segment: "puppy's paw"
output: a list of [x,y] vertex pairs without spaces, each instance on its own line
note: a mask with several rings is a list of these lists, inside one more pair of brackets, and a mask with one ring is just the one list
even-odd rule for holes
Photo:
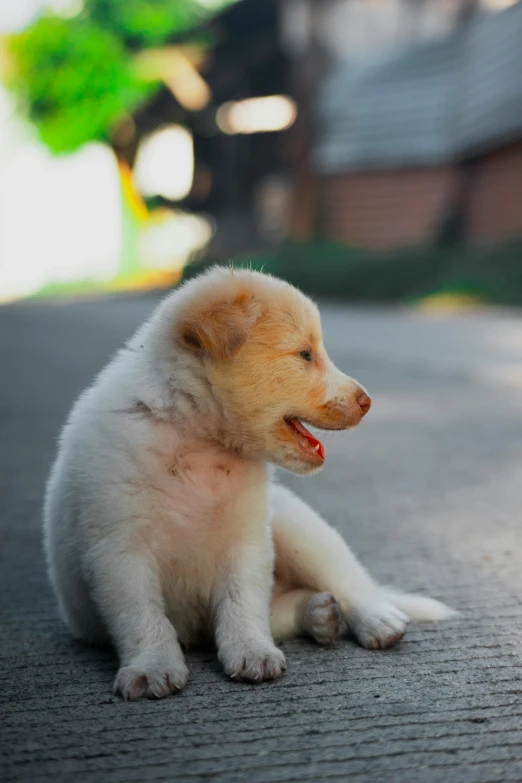
[[369,649],[376,649],[389,647],[394,645],[404,636],[408,623],[408,617],[390,602],[381,598],[374,601],[351,609],[346,617],[347,623],[361,645]]
[[127,665],[120,668],[115,679],[113,693],[127,701],[131,701],[144,697],[151,699],[159,699],[179,692],[186,684],[189,672],[182,657],[178,651],[166,650],[152,650],[141,653]]
[[335,642],[340,636],[342,619],[339,605],[333,596],[326,592],[313,594],[307,606],[304,617],[304,625],[306,632],[310,634],[318,644],[325,645],[329,645]]
[[246,644],[238,648],[221,651],[220,656],[226,674],[237,681],[255,682],[276,679],[286,671],[286,663],[284,654],[273,644],[262,645],[253,643],[250,645]]

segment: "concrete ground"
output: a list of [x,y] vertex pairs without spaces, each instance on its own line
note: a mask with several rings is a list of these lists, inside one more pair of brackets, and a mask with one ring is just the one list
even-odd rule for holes
[[159,702],[121,703],[110,695],[116,663],[111,654],[95,652],[73,642],[57,616],[54,599],[48,586],[40,546],[40,509],[43,488],[59,429],[73,399],[156,302],[153,295],[86,303],[22,304],[0,308],[0,659],[0,743],[3,780],[102,783],[157,781],[180,783],[296,783],[325,781],[343,783],[499,783],[522,780],[522,315],[501,312],[441,319],[408,311],[361,309],[335,305],[323,306],[327,345],[338,365],[368,386],[374,400],[374,409],[358,430],[326,438],[327,463],[323,474],[309,479],[284,478],[344,533],[359,556],[382,581],[442,598],[462,612],[458,618],[439,625],[412,624],[402,644],[389,651],[366,652],[347,639],[332,649],[320,649],[307,639],[284,644],[289,672],[278,683],[249,686],[226,681],[211,653],[190,655],[191,680],[182,695]]

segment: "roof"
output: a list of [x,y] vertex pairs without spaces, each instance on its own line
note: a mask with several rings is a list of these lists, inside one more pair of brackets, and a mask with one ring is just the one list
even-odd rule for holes
[[416,45],[400,53],[356,65],[346,62],[338,63],[325,82],[320,97],[318,109],[319,139],[315,152],[315,162],[319,171],[326,173],[348,170],[416,165],[435,165],[472,155],[522,135],[522,2],[499,14],[479,15],[468,25],[443,38]]

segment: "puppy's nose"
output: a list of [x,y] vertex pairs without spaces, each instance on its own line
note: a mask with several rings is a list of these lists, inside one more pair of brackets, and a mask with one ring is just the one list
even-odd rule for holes
[[357,399],[362,412],[363,417],[368,412],[371,406],[371,400],[366,393],[362,393]]

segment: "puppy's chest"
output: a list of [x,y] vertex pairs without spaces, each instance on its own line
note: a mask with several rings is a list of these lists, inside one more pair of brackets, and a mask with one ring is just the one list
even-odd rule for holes
[[244,513],[251,503],[258,503],[265,493],[266,481],[266,471],[263,465],[246,460],[224,449],[218,444],[201,441],[181,442],[173,451],[159,446],[152,451],[154,478],[151,482],[155,508],[154,529],[164,537],[184,540],[184,545],[190,548],[210,536],[233,534],[237,519],[244,518]]
[[146,522],[140,526],[137,543],[155,556],[167,604],[174,611],[175,606],[183,614],[188,607],[199,616],[201,607],[210,606],[210,597],[241,540],[262,540],[266,518],[262,511],[266,503],[266,473],[263,465],[249,462],[228,453],[217,446],[191,443],[182,445],[168,460],[158,454],[155,475],[162,468],[162,478],[153,480],[146,515]]
[[239,458],[232,454],[228,453],[217,446],[197,443],[184,445],[175,452],[172,459],[167,461],[166,468],[171,481],[172,491],[176,493],[181,493],[189,497],[196,492],[199,499],[204,497],[211,503],[219,505],[224,503],[248,480],[249,474],[248,466]]

